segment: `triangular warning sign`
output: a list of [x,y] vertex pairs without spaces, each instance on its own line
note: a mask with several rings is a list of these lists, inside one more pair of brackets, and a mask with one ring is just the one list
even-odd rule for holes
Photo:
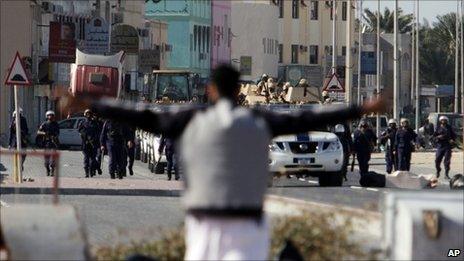
[[333,74],[330,79],[326,84],[323,89],[323,91],[328,91],[343,92],[345,91],[344,87],[341,83],[336,74]]
[[32,82],[25,69],[25,68],[18,51],[15,56],[14,60],[10,68],[10,70],[5,81],[5,85],[32,85]]

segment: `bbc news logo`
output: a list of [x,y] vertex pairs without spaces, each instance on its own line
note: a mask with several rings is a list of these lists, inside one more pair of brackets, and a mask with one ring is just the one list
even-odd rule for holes
[[448,253],[448,257],[459,257],[461,253],[461,250],[459,249],[449,249]]

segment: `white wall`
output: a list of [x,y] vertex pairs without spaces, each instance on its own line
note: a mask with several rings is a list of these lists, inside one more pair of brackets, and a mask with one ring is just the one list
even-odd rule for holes
[[232,19],[232,63],[239,68],[240,64],[233,61],[240,61],[241,56],[252,56],[252,76],[242,76],[243,80],[253,80],[265,73],[273,76],[277,76],[278,60],[278,54],[276,45],[272,54],[265,53],[263,43],[263,38],[270,39],[278,41],[278,10],[277,6],[269,4],[269,1],[232,1],[232,9],[231,13]]

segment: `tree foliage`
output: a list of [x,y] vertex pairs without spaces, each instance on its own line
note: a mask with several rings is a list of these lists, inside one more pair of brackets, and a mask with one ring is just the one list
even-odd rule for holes
[[[394,29],[394,11],[391,11],[387,6],[382,14],[380,12],[380,29],[381,33],[393,33]],[[403,14],[403,11],[400,7],[398,10],[398,29],[400,33],[410,33],[413,28],[413,18],[414,18],[412,14]],[[367,32],[377,32],[377,20],[378,12],[373,12],[368,9],[364,9],[364,19],[367,23]]]

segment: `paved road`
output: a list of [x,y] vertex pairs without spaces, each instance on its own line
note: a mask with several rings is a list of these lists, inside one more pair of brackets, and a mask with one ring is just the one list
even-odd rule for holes
[[[158,236],[161,229],[173,228],[182,224],[184,213],[179,197],[153,197],[131,196],[86,196],[78,195],[72,196],[64,195],[60,197],[60,202],[64,204],[70,204],[76,207],[78,211],[79,217],[85,227],[90,244],[102,245],[118,243],[129,243],[133,240],[137,240],[152,239]],[[14,205],[16,203],[41,203],[45,204],[51,202],[51,195],[11,195],[1,195],[1,200],[6,207]]]

